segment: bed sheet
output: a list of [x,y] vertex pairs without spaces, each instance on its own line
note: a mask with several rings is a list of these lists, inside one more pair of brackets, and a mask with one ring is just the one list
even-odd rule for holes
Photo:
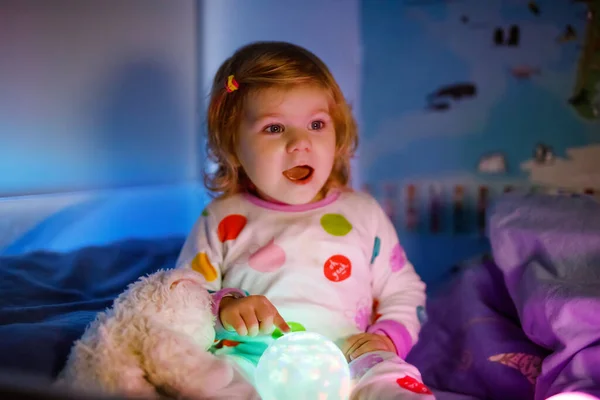
[[53,378],[63,366],[73,342],[82,335],[87,324],[100,312],[111,306],[113,299],[139,277],[162,268],[170,268],[174,266],[185,237],[176,236],[167,238],[126,240],[109,245],[90,247],[67,253],[38,251],[24,255],[0,256],[0,370],[36,375],[45,378]]
[[508,195],[500,199],[490,212],[489,233],[494,259],[461,271],[450,284],[427,303],[428,321],[424,324],[419,341],[407,358],[422,371],[424,380],[442,400],[461,395],[483,399],[542,400],[561,392],[580,391],[600,398],[600,204],[591,197],[577,197],[534,195]]

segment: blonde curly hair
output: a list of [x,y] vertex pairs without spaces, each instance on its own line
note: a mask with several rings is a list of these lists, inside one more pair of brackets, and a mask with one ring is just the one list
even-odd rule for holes
[[[301,47],[287,42],[255,42],[239,49],[219,67],[213,81],[207,115],[207,157],[217,166],[215,171],[204,170],[204,182],[208,190],[214,194],[223,197],[247,190],[253,185],[238,163],[236,152],[237,134],[241,121],[245,101],[252,93],[269,88],[277,88],[288,89],[298,85],[311,85],[324,89],[330,97],[330,113],[334,122],[336,137],[336,152],[334,165],[331,174],[324,187],[325,191],[335,187],[348,188],[350,177],[350,161],[354,154],[358,145],[358,139],[356,123],[340,88],[326,65],[316,55]],[[226,85],[229,75],[234,76],[240,88],[232,92],[227,91]]]

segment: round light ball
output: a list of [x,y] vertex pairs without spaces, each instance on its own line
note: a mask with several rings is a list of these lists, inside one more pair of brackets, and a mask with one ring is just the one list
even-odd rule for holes
[[263,400],[313,400],[323,398],[330,400],[348,400],[350,393],[350,373],[348,364],[342,352],[332,341],[317,333],[301,331],[287,334],[274,341],[265,351],[258,362],[255,374],[256,387]]
[[584,393],[576,392],[569,392],[565,393],[561,393],[550,397],[546,400],[600,400],[596,397]]

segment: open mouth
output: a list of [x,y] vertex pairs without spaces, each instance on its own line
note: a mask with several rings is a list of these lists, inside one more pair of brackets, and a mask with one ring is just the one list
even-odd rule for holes
[[310,182],[314,172],[313,168],[307,165],[300,165],[302,166],[297,166],[284,171],[283,170],[283,175],[290,181],[296,184],[305,184]]

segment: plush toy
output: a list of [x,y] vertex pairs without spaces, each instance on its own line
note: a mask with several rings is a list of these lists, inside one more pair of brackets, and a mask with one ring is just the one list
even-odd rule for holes
[[215,340],[214,317],[211,311],[211,298],[204,285],[204,278],[193,270],[181,268],[156,272],[133,283],[115,300],[112,308],[99,314],[72,348],[65,367],[59,376],[57,384],[80,390],[122,395],[147,399],[169,397],[191,399],[236,398],[235,389],[230,385],[237,371],[229,364],[207,351]]

